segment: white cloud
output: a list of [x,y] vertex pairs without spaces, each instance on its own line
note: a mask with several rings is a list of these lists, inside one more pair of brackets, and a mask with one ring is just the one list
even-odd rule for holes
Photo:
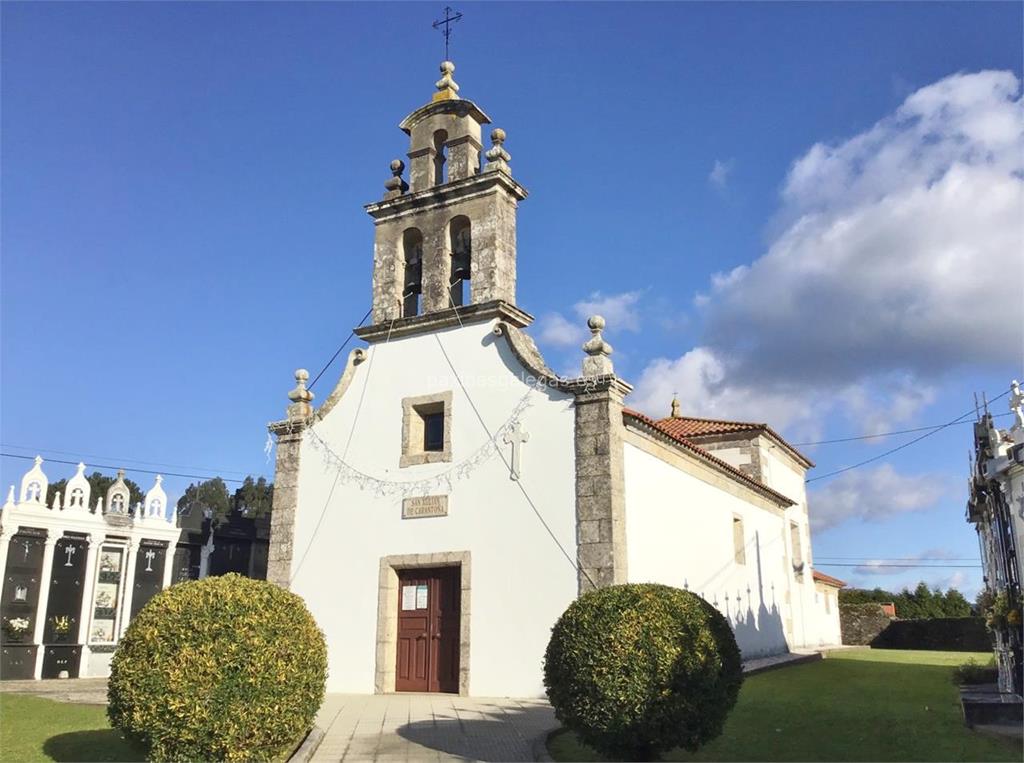
[[899,473],[888,463],[877,467],[849,471],[829,481],[822,487],[810,491],[808,498],[809,516],[814,531],[823,531],[852,519],[875,522],[891,519],[898,515],[932,508],[951,488],[946,477],[930,474],[903,475]]
[[577,345],[581,345],[589,334],[582,323],[572,323],[559,313],[550,313],[545,315],[538,321],[537,334],[537,340],[544,344],[556,347],[567,347]]
[[708,289],[694,298],[704,322],[703,342],[679,358],[654,360],[642,374],[632,402],[662,408],[667,394],[677,388],[691,414],[767,420],[775,426],[813,428],[815,420],[838,411],[873,430],[908,420],[935,398],[935,380],[961,367],[988,368],[1015,362],[1014,354],[1024,342],[1024,302],[1020,298],[1024,236],[1024,116],[1017,79],[1009,71],[954,75],[912,93],[896,111],[862,133],[834,145],[816,144],[794,163],[785,181],[774,234],[765,253],[751,264],[714,276]]
[[724,161],[716,159],[708,177],[709,182],[719,190],[725,190],[730,176],[734,167],[734,160],[730,160]]
[[636,290],[610,295],[605,295],[600,292],[593,292],[588,298],[575,303],[573,308],[578,317],[584,322],[591,316],[600,315],[605,318],[608,330],[615,331],[638,331],[640,327],[640,320],[638,312],[638,304],[642,295],[642,291]]
[[[639,331],[641,323],[638,309],[642,293],[638,290],[606,295],[600,292],[594,292],[587,298],[573,304],[573,311],[578,318],[574,321],[557,312],[546,314],[539,319],[535,337],[540,344],[559,349],[573,347],[578,348],[591,336],[587,324],[587,319],[594,315],[602,315],[606,321],[606,331],[613,333],[620,331]],[[624,356],[619,352],[616,357],[621,360]]]

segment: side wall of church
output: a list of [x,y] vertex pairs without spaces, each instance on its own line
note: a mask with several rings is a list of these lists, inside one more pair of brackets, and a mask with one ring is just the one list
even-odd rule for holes
[[[542,694],[542,658],[552,624],[577,594],[576,570],[538,520],[498,452],[474,465],[448,486],[430,489],[429,495],[447,495],[447,515],[403,519],[402,495],[381,496],[344,474],[309,433],[302,444],[290,588],[304,597],[326,637],[329,653],[328,692],[373,692],[381,677],[375,674],[378,655],[391,647],[379,646],[378,603],[382,557],[469,553],[469,594],[463,616],[469,618],[461,669],[468,669],[468,693],[478,696],[538,696]],[[530,400],[519,419],[530,440],[521,446],[521,480],[555,537],[572,557],[575,553],[574,413],[571,395],[548,389],[531,389],[505,340],[492,334],[492,322],[380,342],[369,347],[343,397],[312,430],[349,467],[381,480],[404,481],[433,477],[464,465],[489,441],[470,399],[492,434],[508,421],[520,400]],[[403,398],[451,394],[451,461],[400,467],[403,437]],[[469,398],[451,370],[442,346],[469,392]],[[513,446],[498,442],[499,451],[509,460]],[[393,667],[395,654],[384,655]]]
[[[786,652],[793,617],[792,606],[786,602],[791,583],[787,570],[784,524],[781,516],[680,469],[628,442],[625,446],[626,531],[630,582],[657,582],[694,591],[716,606],[730,620],[745,658]],[[742,563],[737,561],[733,521],[740,520],[743,534]],[[725,479],[709,473],[708,480]]]
[[[826,611],[824,599],[816,589],[811,570],[813,563],[813,542],[809,518],[809,511],[805,480],[807,472],[789,456],[763,436],[758,438],[761,454],[762,469],[765,481],[771,487],[795,501],[796,505],[786,510],[786,537],[787,553],[790,560],[802,560],[805,564],[805,573],[796,577],[793,591],[794,603],[798,611],[796,621],[799,626],[794,634],[795,646],[814,646],[839,643],[839,619],[838,606]],[[795,522],[799,528],[801,547],[799,551],[793,547],[793,538],[788,526]]]

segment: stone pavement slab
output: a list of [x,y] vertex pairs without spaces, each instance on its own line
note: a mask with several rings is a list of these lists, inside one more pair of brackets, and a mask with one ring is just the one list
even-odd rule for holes
[[25,693],[58,701],[75,703],[107,705],[107,677],[95,678],[58,679],[40,680],[10,680],[0,681],[0,692],[9,693]]
[[547,734],[558,726],[550,705],[543,699],[471,698],[440,694],[343,695],[329,694],[319,712],[317,723],[326,733],[314,755],[312,761],[534,761],[537,750],[542,750]]

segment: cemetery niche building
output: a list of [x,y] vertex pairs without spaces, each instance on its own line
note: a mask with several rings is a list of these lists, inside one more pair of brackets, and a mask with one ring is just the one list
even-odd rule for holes
[[4,679],[60,678],[108,675],[111,657],[128,624],[149,599],[171,583],[173,553],[180,533],[172,511],[168,519],[167,497],[158,474],[143,502],[131,508],[130,492],[121,472],[103,496],[93,496],[81,462],[62,496],[58,491],[49,506],[46,502],[49,481],[42,468],[43,459],[36,457],[34,466],[23,476],[17,495],[12,485],[0,514],[0,568],[4,574],[0,600],[0,675]]
[[593,587],[630,582],[661,582],[701,594],[730,620],[745,658],[840,642],[836,592],[843,582],[814,573],[804,476],[811,462],[767,425],[687,417],[674,400],[663,418],[653,418],[624,406],[632,387],[614,371],[603,317],[591,316],[579,375],[567,379],[551,371],[526,331],[533,318],[516,303],[516,209],[528,192],[513,176],[504,130],[492,129],[486,151],[481,136],[492,120],[474,102],[459,97],[452,64],[444,61],[433,98],[399,123],[409,138],[408,165],[394,159],[382,199],[365,206],[375,225],[371,323],[354,331],[369,346],[352,350],[337,385],[316,408],[305,370],[297,370],[285,419],[268,425],[278,444],[267,578],[303,596],[327,638],[330,692],[430,691],[489,696],[542,695],[542,662],[551,627],[572,599]]

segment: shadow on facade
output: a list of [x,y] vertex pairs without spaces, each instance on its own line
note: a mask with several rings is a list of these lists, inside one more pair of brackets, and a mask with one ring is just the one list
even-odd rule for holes
[[730,608],[730,598],[726,596],[726,616],[733,629],[738,644],[745,659],[789,651],[782,615],[776,601],[774,585],[770,593],[772,601],[768,603],[764,583],[759,533],[755,533],[754,547],[755,551],[757,578],[757,592],[753,592],[748,586],[745,597],[740,590],[731,601],[735,602]]
[[[504,705],[490,714],[482,713],[476,717],[448,718],[412,722],[398,728],[397,734],[404,739],[432,750],[469,760],[492,761],[532,761],[537,759],[536,754],[543,749],[547,734],[558,726],[550,706],[539,705],[515,709]],[[410,751],[410,760],[416,759],[415,751]]]

